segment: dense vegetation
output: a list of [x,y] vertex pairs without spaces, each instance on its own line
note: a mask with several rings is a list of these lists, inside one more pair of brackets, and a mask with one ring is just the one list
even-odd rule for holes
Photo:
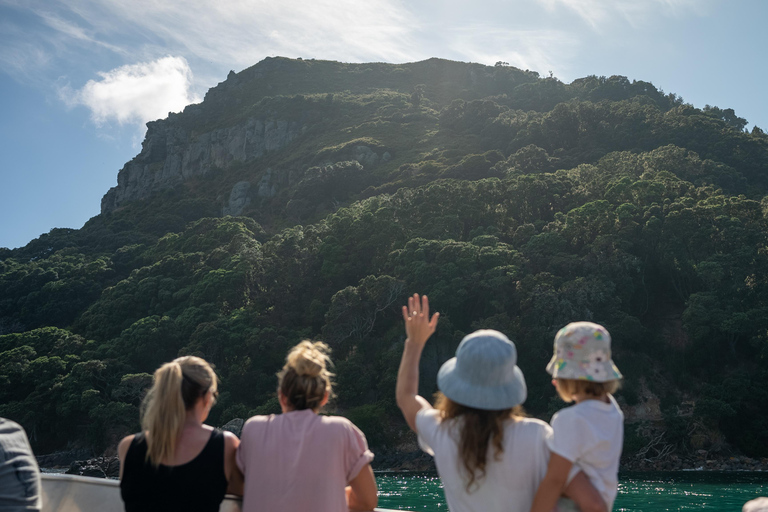
[[[500,329],[516,342],[529,387],[528,412],[546,418],[560,406],[545,372],[554,333],[567,322],[585,319],[604,323],[614,336],[614,359],[627,378],[618,396],[627,410],[659,399],[660,415],[630,416],[625,451],[630,455],[656,439],[645,456],[702,449],[768,457],[768,369],[768,199],[768,137],[726,108],[695,108],[647,83],[619,77],[588,77],[569,84],[506,66],[490,67],[434,60],[399,66],[271,59],[231,77],[176,120],[203,132],[255,113],[302,120],[306,132],[287,147],[256,160],[221,168],[91,220],[81,230],[55,229],[17,250],[0,249],[0,415],[23,423],[39,453],[74,445],[102,450],[138,426],[138,405],[156,366],[181,354],[198,354],[217,365],[223,392],[211,422],[278,411],[275,375],[289,347],[304,337],[324,339],[333,347],[338,385],[335,409],[358,423],[378,450],[396,450],[406,432],[394,403],[394,384],[403,336],[398,309],[410,292],[426,292],[443,317],[422,362],[422,392],[434,392],[436,370],[453,352],[464,334],[480,327]],[[240,217],[220,217],[222,200],[239,180],[258,181],[267,171],[282,175],[274,197],[254,199]],[[360,146],[391,154],[391,160],[367,166],[349,159],[350,149]]]

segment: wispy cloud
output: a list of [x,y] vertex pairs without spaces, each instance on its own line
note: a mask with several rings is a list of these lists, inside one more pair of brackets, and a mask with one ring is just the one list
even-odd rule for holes
[[706,12],[711,0],[566,0],[537,0],[549,10],[553,11],[559,8],[565,8],[574,12],[595,30],[600,30],[607,25],[616,21],[622,21],[634,26],[647,21],[654,16],[680,16],[691,13],[702,15]]
[[191,103],[200,100],[190,92],[193,74],[184,58],[168,56],[152,62],[121,66],[111,71],[99,73],[101,79],[88,81],[82,89],[76,90],[66,87],[61,89],[60,94],[63,100],[72,106],[83,105],[91,111],[91,118],[98,126],[115,120],[119,125],[130,124],[144,124],[149,121],[166,117],[169,112],[178,112]]
[[290,56],[318,57],[348,60],[406,60],[413,55],[413,46],[408,43],[415,24],[402,0],[316,0],[312,2],[301,0],[220,0],[216,2],[205,0],[172,1],[138,0],[105,3],[97,0],[82,0],[71,7],[65,2],[57,2],[58,7],[76,15],[91,26],[101,27],[104,34],[143,34],[145,51],[162,50],[184,55],[189,59],[225,61],[240,66],[249,66],[267,55],[282,54]]
[[[0,15],[4,6],[18,22],[8,24],[11,29],[25,32],[15,37],[0,37],[0,69],[18,77],[23,73],[45,77],[51,82],[77,82],[84,73],[101,76],[78,90],[62,89],[69,103],[88,106],[95,122],[142,123],[176,108],[222,79],[228,70],[248,67],[268,56],[310,57],[347,61],[404,61],[427,57],[415,50],[414,38],[418,25],[403,0],[316,0],[312,2],[301,0],[220,0],[213,2],[206,0],[118,0],[107,2],[100,0],[0,0]],[[183,65],[162,58],[170,54],[184,57]],[[146,93],[150,85],[167,91],[159,95]],[[107,72],[102,71],[118,64],[125,65]],[[140,100],[142,105],[130,106],[131,102]]]
[[[82,84],[84,78],[101,77],[64,94],[70,101],[90,108],[94,122],[142,123],[179,108],[222,79],[229,69],[242,69],[272,55],[352,61],[404,62],[439,56],[491,64],[501,60],[521,68],[567,75],[572,62],[589,42],[585,32],[593,36],[609,27],[633,25],[656,15],[675,16],[699,11],[714,0],[537,0],[524,7],[508,5],[471,22],[450,12],[463,12],[459,2],[440,11],[447,16],[439,25],[430,20],[431,9],[401,0],[219,0],[109,0],[0,0],[0,10],[5,6],[26,20],[37,20],[33,31],[25,36],[0,37],[0,65],[3,69],[32,74],[36,68],[45,69],[50,82],[62,80]],[[158,96],[154,94],[147,96],[150,85],[167,91]],[[574,29],[580,18],[593,30]],[[480,6],[468,9],[467,15],[486,11]],[[183,61],[167,61],[167,55],[183,56]]]
[[37,13],[44,23],[58,33],[68,38],[89,44],[94,44],[105,48],[117,53],[125,55],[127,54],[126,50],[115,45],[97,39],[93,36],[84,28],[74,23],[59,17],[54,13],[46,11],[38,11]]
[[17,78],[27,81],[34,81],[33,70],[46,66],[50,61],[50,57],[38,41],[27,38],[23,29],[7,20],[1,20],[0,25],[0,69]]
[[450,36],[449,46],[451,50],[471,61],[490,65],[501,61],[522,69],[528,69],[545,73],[551,70],[556,70],[560,73],[565,71],[572,56],[578,51],[579,43],[575,37],[562,31],[550,30],[506,30],[484,26],[470,26],[449,30]]

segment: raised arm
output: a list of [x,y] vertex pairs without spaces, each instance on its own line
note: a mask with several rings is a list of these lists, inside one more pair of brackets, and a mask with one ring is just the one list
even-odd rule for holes
[[435,331],[440,313],[434,313],[430,319],[429,314],[429,303],[426,295],[420,297],[417,293],[413,297],[408,298],[408,306],[403,306],[402,311],[407,336],[397,378],[396,391],[397,404],[410,428],[416,432],[416,414],[423,408],[431,408],[429,402],[418,394],[419,372],[419,363],[422,351],[428,339]]

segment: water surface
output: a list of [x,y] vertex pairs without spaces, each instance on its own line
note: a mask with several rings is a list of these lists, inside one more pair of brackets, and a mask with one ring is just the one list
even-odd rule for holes
[[[621,473],[619,491],[613,512],[660,512],[694,510],[739,512],[744,503],[756,497],[768,495],[768,472],[689,472]],[[447,510],[442,484],[436,474],[422,473],[377,473],[376,477],[379,487],[379,506],[383,508],[406,510]]]

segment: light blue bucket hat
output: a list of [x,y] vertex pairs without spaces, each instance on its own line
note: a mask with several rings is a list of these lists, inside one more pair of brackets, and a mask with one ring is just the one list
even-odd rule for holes
[[523,373],[517,365],[517,354],[515,345],[502,333],[494,330],[479,330],[464,337],[457,349],[455,357],[445,362],[439,370],[437,381],[438,387],[443,394],[451,400],[461,405],[484,410],[503,410],[522,404],[527,396],[527,389]]
[[554,355],[545,369],[555,378],[585,380],[597,382],[603,382],[621,379],[622,375],[611,359],[611,336],[603,326],[590,322],[573,322],[560,329],[555,337],[554,348]]

